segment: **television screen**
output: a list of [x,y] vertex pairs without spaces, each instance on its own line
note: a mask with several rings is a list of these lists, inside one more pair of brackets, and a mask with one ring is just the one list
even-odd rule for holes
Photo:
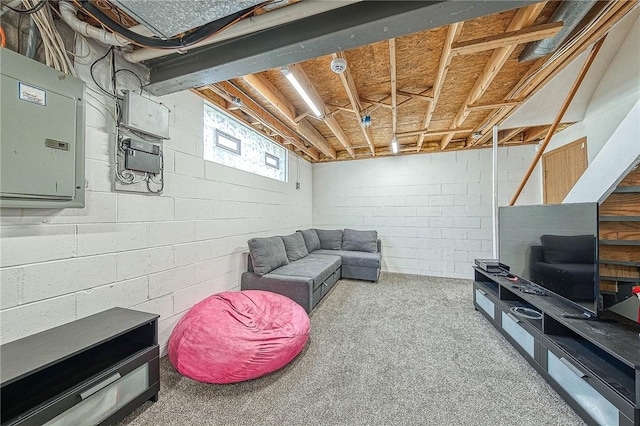
[[572,305],[578,305],[597,317],[599,300],[598,257],[598,203],[578,203],[574,204],[539,205],[499,207],[499,261],[509,266],[512,273],[528,280],[556,294]]

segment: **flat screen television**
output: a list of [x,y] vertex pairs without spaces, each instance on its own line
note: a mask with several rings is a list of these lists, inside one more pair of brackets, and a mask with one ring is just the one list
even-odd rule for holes
[[539,205],[499,207],[499,261],[510,267],[510,272],[550,291],[575,308],[582,309],[585,315],[597,318],[599,310],[598,229],[598,203],[577,203],[573,204]]

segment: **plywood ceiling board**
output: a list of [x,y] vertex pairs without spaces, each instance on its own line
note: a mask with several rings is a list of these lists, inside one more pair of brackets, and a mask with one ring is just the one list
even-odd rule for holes
[[[515,48],[515,46],[509,46],[495,49],[473,87],[470,91],[465,99],[451,125],[452,128],[457,128],[464,122],[468,115],[467,106],[472,104],[478,100],[484,93],[497,75]],[[518,9],[507,27],[504,31],[512,31],[531,26],[542,11],[546,2],[543,2]],[[450,136],[445,136],[440,144],[443,150],[453,138]]]

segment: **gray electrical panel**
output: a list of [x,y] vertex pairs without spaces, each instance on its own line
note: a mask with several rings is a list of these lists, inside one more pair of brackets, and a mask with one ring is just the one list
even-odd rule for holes
[[0,51],[0,88],[0,103],[2,110],[0,117],[0,207],[37,208],[57,208],[84,207],[84,186],[85,82],[2,47]]

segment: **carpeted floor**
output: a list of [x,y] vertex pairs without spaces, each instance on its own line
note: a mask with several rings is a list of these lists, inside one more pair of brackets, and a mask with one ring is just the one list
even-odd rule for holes
[[341,280],[311,315],[311,338],[302,353],[288,366],[266,377],[233,385],[214,385],[195,382],[176,373],[166,356],[161,362],[161,388],[158,402],[145,404],[125,419],[121,424],[138,425],[484,425],[579,425],[585,424],[486,319],[472,307],[472,281],[383,273],[378,283]]

